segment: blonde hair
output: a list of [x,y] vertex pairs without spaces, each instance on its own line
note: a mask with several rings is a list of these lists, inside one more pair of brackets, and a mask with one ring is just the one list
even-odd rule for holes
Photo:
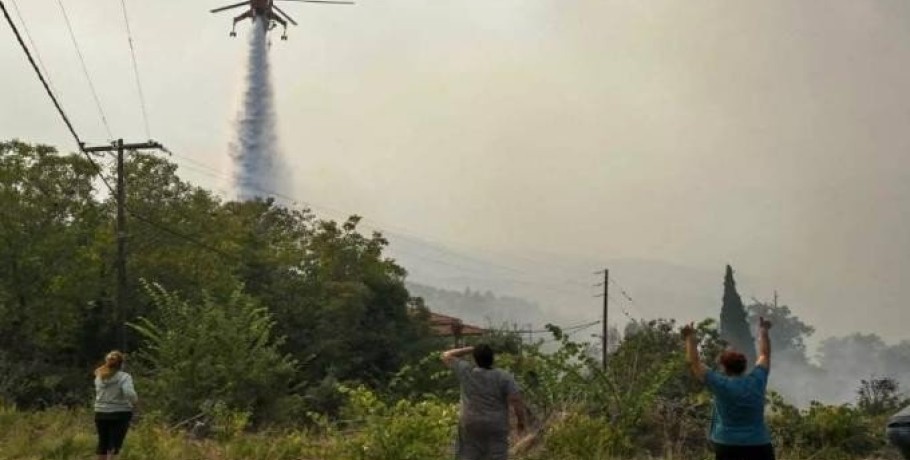
[[113,350],[105,356],[105,362],[94,371],[95,376],[104,380],[109,378],[122,368],[124,360],[124,355],[121,351]]

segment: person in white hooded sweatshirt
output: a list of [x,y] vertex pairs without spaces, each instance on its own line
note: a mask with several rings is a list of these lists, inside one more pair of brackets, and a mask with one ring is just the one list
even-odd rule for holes
[[98,437],[98,443],[96,451],[99,460],[116,460],[120,452],[132,418],[134,409],[138,401],[138,396],[135,390],[132,377],[122,370],[125,355],[118,351],[112,351],[106,355],[104,364],[95,370],[95,400],[94,405],[95,421]]

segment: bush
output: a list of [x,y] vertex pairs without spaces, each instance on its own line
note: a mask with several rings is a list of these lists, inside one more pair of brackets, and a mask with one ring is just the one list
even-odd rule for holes
[[451,370],[445,367],[440,358],[440,354],[432,351],[414,364],[407,364],[398,371],[390,381],[385,392],[390,399],[416,399],[437,398],[444,401],[453,403],[458,401],[460,391],[458,382]]
[[351,389],[345,388],[341,390],[348,396],[348,403],[341,415],[354,431],[342,448],[342,458],[356,460],[447,460],[452,458],[452,449],[457,421],[457,411],[454,405],[431,399],[414,402],[407,400],[400,400],[394,404],[386,404],[374,393],[362,386]]
[[627,456],[634,450],[632,442],[625,433],[617,429],[608,419],[580,414],[571,414],[555,422],[545,434],[545,450],[539,454],[541,459],[580,460],[598,460],[610,458]]
[[91,400],[91,369],[53,364],[40,359],[17,360],[3,350],[0,350],[0,404],[14,405],[26,408],[45,408],[59,405],[80,406]]
[[852,458],[868,456],[885,447],[883,435],[883,420],[866,415],[861,411],[849,405],[824,405],[814,401],[808,409],[801,410],[785,403],[779,395],[771,394],[771,402],[772,414],[768,421],[775,440],[782,448],[797,452],[828,452],[827,458]]
[[145,285],[146,290],[157,308],[154,318],[142,318],[131,326],[145,338],[145,346],[138,351],[143,378],[136,383],[142,398],[149,401],[171,421],[185,420],[202,414],[224,418],[225,412],[235,413],[230,418],[244,418],[253,423],[260,423],[288,397],[292,390],[289,386],[295,371],[295,362],[278,351],[281,341],[272,336],[273,321],[266,310],[258,307],[238,290],[222,303],[207,296],[200,305],[192,305],[157,285]]

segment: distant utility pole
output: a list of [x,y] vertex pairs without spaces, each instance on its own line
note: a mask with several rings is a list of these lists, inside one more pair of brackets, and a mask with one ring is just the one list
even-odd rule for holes
[[596,297],[603,297],[602,330],[602,359],[604,371],[607,369],[609,332],[608,314],[609,286],[609,269],[605,269],[602,271],[598,271],[594,274],[599,274],[603,273],[604,277],[602,283],[598,283],[594,286],[603,286],[603,293],[595,296]]
[[609,298],[608,294],[609,286],[609,269],[604,269],[604,277],[603,286],[604,290],[603,295],[603,324],[602,357],[604,370],[607,370],[608,354],[608,302]]
[[152,141],[142,143],[124,144],[123,139],[119,139],[111,145],[91,147],[80,146],[85,153],[117,152],[117,186],[116,190],[117,218],[116,232],[117,242],[117,250],[116,267],[117,273],[116,302],[116,316],[118,327],[118,342],[121,352],[126,350],[126,302],[127,280],[126,265],[127,239],[126,204],[126,185],[124,167],[124,150],[133,151],[143,149],[154,149],[163,150],[162,144]]

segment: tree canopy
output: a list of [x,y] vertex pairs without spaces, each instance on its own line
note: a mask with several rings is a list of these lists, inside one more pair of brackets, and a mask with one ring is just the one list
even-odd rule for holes
[[[424,316],[413,314],[404,269],[384,254],[387,242],[380,233],[361,234],[357,215],[343,222],[321,220],[308,210],[283,207],[272,200],[226,201],[179,178],[174,164],[160,157],[138,153],[129,155],[126,165],[128,232],[128,293],[124,314],[131,323],[140,318],[161,318],[163,302],[157,301],[140,285],[145,279],[191,305],[237,305],[239,296],[264,309],[272,320],[280,351],[300,364],[293,377],[299,382],[318,382],[324,379],[353,380],[375,386],[384,384],[406,361],[432,345]],[[51,147],[13,141],[0,144],[0,351],[0,397],[25,407],[86,401],[91,369],[116,342],[114,239],[116,205],[97,175],[113,176],[111,171],[98,171],[86,158],[73,154],[59,154]],[[132,333],[127,343],[128,353],[148,344],[148,336]]]

